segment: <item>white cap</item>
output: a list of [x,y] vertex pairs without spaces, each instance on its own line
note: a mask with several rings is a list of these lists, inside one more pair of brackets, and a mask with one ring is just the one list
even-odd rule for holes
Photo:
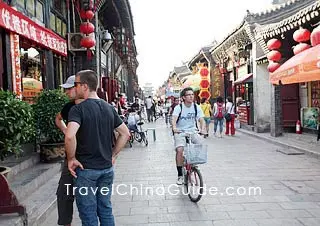
[[75,75],[73,75],[69,77],[68,78],[64,84],[60,85],[61,87],[66,89],[74,87],[75,77]]

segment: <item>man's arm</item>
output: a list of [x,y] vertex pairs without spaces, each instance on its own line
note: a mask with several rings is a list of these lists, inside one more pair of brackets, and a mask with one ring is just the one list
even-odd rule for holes
[[116,141],[115,147],[113,149],[112,158],[112,162],[114,165],[114,162],[117,156],[126,144],[130,136],[130,133],[127,127],[123,122],[122,124],[115,129],[118,134],[118,137]]
[[65,135],[65,145],[68,163],[68,168],[71,174],[75,177],[76,177],[75,169],[78,167],[82,168],[83,170],[83,167],[80,162],[76,160],[75,156],[76,148],[76,134],[80,126],[78,123],[72,121],[68,123],[67,129]]
[[61,113],[58,113],[55,118],[55,123],[58,128],[65,134],[66,132],[67,127],[64,121],[63,122],[63,117],[62,119]]

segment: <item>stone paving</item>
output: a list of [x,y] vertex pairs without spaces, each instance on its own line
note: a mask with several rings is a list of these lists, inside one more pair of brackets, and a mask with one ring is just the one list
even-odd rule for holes
[[[285,155],[276,151],[279,147],[274,144],[240,133],[233,137],[226,136],[219,138],[211,136],[205,140],[209,146],[209,155],[207,164],[199,166],[201,170],[207,188],[214,187],[218,189],[218,195],[206,195],[196,204],[192,203],[187,196],[166,194],[152,195],[150,189],[148,194],[142,194],[124,195],[114,194],[112,198],[116,225],[135,225],[170,226],[179,225],[250,226],[275,226],[279,225],[296,226],[320,226],[320,164],[318,159],[305,155]],[[148,148],[136,143],[133,148],[127,148],[123,150],[116,164],[115,173],[115,187],[120,184],[128,185],[127,190],[123,185],[118,191],[122,192],[129,191],[129,185],[137,186],[139,191],[144,191],[143,188],[150,187],[155,191],[161,187],[167,188],[171,184],[175,184],[176,180],[175,153],[173,149],[173,142],[165,123],[161,120],[154,124],[146,125],[157,127],[157,141],[153,142],[150,135],[150,144]],[[225,190],[229,187],[233,187],[235,192],[238,187],[242,194],[247,190],[247,194],[228,196]],[[57,215],[55,210],[43,225],[56,225]],[[260,187],[262,195],[249,195],[249,187]],[[72,225],[82,225],[76,212]]]

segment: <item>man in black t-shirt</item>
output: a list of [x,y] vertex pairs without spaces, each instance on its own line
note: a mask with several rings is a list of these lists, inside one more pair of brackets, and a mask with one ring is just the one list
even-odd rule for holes
[[[74,196],[71,194],[67,194],[65,184],[73,184],[73,178],[68,169],[67,164],[67,160],[65,160],[61,173],[61,175],[56,193],[57,197],[58,219],[58,225],[71,225],[73,213],[73,208]],[[70,110],[75,104],[80,102],[80,100],[75,100],[76,95],[74,85],[75,77],[74,75],[69,77],[64,84],[60,85],[64,90],[70,100],[63,108],[60,113],[58,113],[56,117],[55,122],[58,128],[65,134],[67,128],[65,123],[69,122],[68,121],[68,115]]]
[[140,99],[136,98],[134,103],[131,105],[131,109],[135,110],[133,111],[139,112],[140,108],[139,100]]
[[[101,225],[114,225],[114,218],[112,212],[111,197],[114,172],[113,171],[113,165],[118,154],[128,141],[130,134],[127,127],[122,121],[113,106],[98,98],[96,91],[98,82],[96,72],[89,70],[77,72],[75,80],[76,98],[82,98],[86,100],[70,109],[67,130],[65,136],[65,143],[69,170],[75,178],[74,182],[76,201],[82,225],[98,225],[99,221]],[[113,130],[117,131],[119,135],[116,141],[114,148],[112,148]],[[83,195],[83,187],[89,192]],[[68,186],[67,188],[69,192],[74,192]]]

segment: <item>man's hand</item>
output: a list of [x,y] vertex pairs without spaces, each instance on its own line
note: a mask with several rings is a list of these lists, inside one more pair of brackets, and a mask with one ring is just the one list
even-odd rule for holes
[[180,133],[182,131],[178,130],[180,129],[174,128],[172,129],[174,134],[176,133]]
[[70,172],[73,177],[77,178],[75,171],[76,168],[79,167],[82,169],[84,169],[82,165],[77,159],[73,158],[73,159],[68,160],[68,168]]
[[116,156],[112,156],[112,165],[114,165],[117,157]]

